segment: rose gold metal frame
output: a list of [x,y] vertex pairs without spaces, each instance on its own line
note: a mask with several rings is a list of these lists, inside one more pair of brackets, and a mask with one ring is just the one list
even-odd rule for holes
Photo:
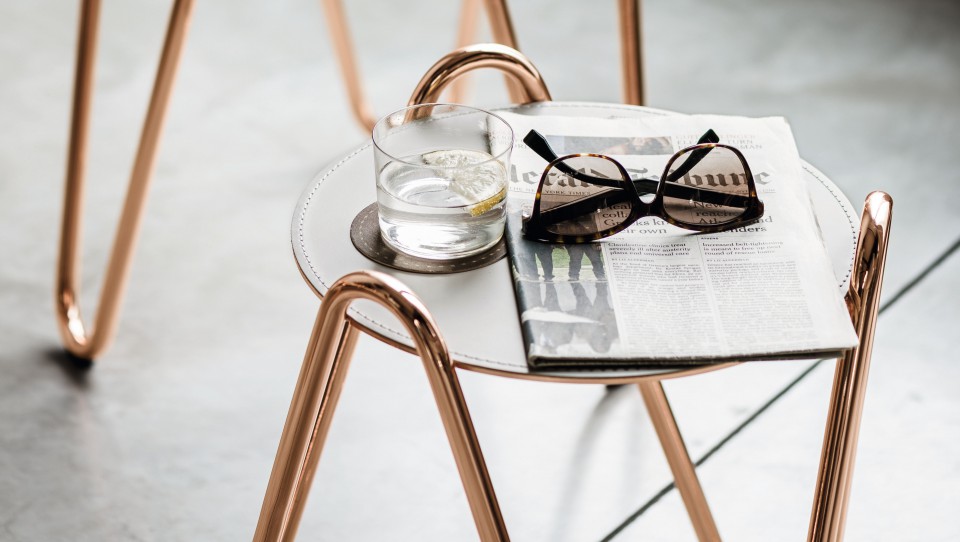
[[641,10],[641,0],[618,0],[619,19],[620,25],[623,94],[625,103],[636,105],[644,105],[645,99],[643,72],[642,43],[641,27],[642,23]]
[[337,401],[341,392],[357,337],[357,329],[347,318],[346,312],[352,302],[358,299],[373,301],[389,309],[407,329],[423,362],[481,539],[504,541],[509,539],[452,360],[435,323],[420,300],[396,279],[378,272],[360,271],[345,276],[332,285],[322,302],[290,407],[254,537],[255,541],[288,541],[294,539]]
[[[482,0],[463,0],[461,7],[461,14],[458,28],[456,48],[460,48],[476,41],[475,37],[477,28],[477,22],[481,6],[480,4]],[[454,103],[461,103],[466,100],[468,92],[468,82],[466,76],[455,82],[450,90],[450,100]]]
[[892,217],[892,199],[887,193],[876,191],[866,198],[848,293],[846,297],[847,306],[860,341],[858,347],[846,353],[837,363],[832,391],[807,541],[825,541],[838,542],[842,540],[850,494],[854,464],[877,320]]
[[[361,327],[345,314],[355,299],[367,299],[387,307],[404,325],[414,342],[404,348],[421,356],[482,542],[510,540],[455,369],[473,367],[453,361],[434,321],[420,300],[396,279],[377,272],[361,271],[349,274],[334,283],[323,298],[284,427],[253,541],[293,541],[333,416]],[[861,344],[838,361],[829,410],[808,540],[820,542],[841,542],[851,483],[889,235],[892,201],[886,193],[874,192],[866,200],[847,301]],[[644,377],[629,377],[612,381],[637,383],[699,541],[720,541],[720,536],[660,381],[678,374]],[[598,383],[591,377],[566,377],[557,380],[569,383]],[[527,375],[497,373],[501,376],[523,378]]]
[[643,381],[638,383],[642,396],[674,478],[678,490],[699,541],[704,542],[720,542],[720,536],[702,488],[671,409],[661,381]]
[[[353,114],[361,126],[371,130],[378,119],[366,97],[360,77],[357,59],[349,32],[349,28],[341,0],[322,0],[332,44],[342,75]],[[624,104],[643,105],[645,100],[643,74],[641,22],[641,0],[617,0],[618,5]],[[493,41],[514,49],[519,49],[515,32],[506,0],[463,0],[457,36],[457,47],[461,48],[473,42],[478,19],[480,2],[484,3],[490,24]],[[450,102],[459,103],[465,100],[467,92],[465,81],[460,79],[451,87]],[[515,103],[523,103],[523,92],[514,81],[508,79],[506,83],[510,99]]]
[[[433,320],[418,298],[399,282],[381,273],[361,271],[340,278],[324,295],[285,425],[254,538],[255,542],[293,540],[360,329],[377,338],[422,358],[482,542],[510,540],[456,374],[456,367],[513,378],[580,383],[637,383],[699,541],[720,541],[720,537],[695,470],[660,381],[734,365],[727,363],[659,375],[600,379],[587,376],[554,377],[489,370],[453,361]],[[839,542],[842,538],[876,322],[891,221],[892,200],[888,194],[874,191],[865,202],[850,285],[845,298],[861,344],[838,361],[827,422],[808,538],[810,542]],[[429,103],[458,76],[478,67],[494,67],[514,75],[528,102],[549,99],[549,93],[535,67],[521,54],[495,43],[462,48],[442,58],[422,79],[409,103]],[[403,323],[413,340],[413,347],[392,341],[361,326],[345,314],[354,299],[367,299],[385,306]]]
[[57,324],[65,347],[72,355],[85,359],[93,359],[107,348],[114,337],[119,317],[119,308],[127,280],[167,108],[192,10],[193,0],[176,0],[173,6],[162,52],[122,212],[103,284],[96,318],[92,329],[84,326],[78,306],[83,202],[85,169],[93,87],[100,4],[100,0],[84,0],[81,10],[66,179],[66,185],[56,287]]
[[[372,129],[377,120],[372,107],[366,97],[360,77],[358,65],[344,9],[341,0],[322,0],[332,44],[342,75],[353,114],[359,124],[367,129]],[[494,41],[517,49],[516,37],[505,0],[463,0],[457,37],[457,48],[473,43],[480,9],[480,1],[484,3],[491,26],[491,31]],[[456,104],[464,101],[467,91],[465,81],[461,80],[451,88],[450,100]],[[522,99],[521,91],[513,82],[508,80],[507,87],[511,100],[517,103]]]
[[528,103],[551,100],[551,96],[537,68],[519,51],[504,45],[493,43],[469,45],[459,48],[446,55],[433,65],[421,79],[411,96],[408,106],[437,102],[444,89],[463,74],[481,68],[493,68],[499,70],[512,77],[517,84],[520,94],[517,103]]

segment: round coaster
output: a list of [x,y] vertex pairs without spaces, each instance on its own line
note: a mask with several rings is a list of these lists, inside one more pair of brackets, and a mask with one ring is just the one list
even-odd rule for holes
[[399,252],[382,239],[379,226],[377,204],[373,203],[362,210],[353,220],[350,230],[351,241],[358,251],[370,260],[385,266],[404,271],[429,274],[457,273],[481,268],[498,261],[506,255],[506,247],[503,239],[489,249],[481,253],[461,258],[448,260],[435,260],[418,257]]

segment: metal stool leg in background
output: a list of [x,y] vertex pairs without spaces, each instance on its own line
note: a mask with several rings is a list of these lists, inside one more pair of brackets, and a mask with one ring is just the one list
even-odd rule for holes
[[[341,0],[322,0],[328,26],[334,49],[341,71],[353,113],[357,121],[367,129],[372,129],[378,117],[374,112],[365,95],[347,21]],[[474,38],[481,1],[485,3],[494,41],[516,49],[516,38],[505,0],[467,0],[463,0],[458,31],[457,48],[470,44]],[[451,102],[462,102],[467,91],[462,80],[451,88]],[[512,101],[517,102],[521,99],[521,91],[512,80],[507,80],[507,87]]]
[[85,327],[81,318],[79,304],[80,247],[84,182],[100,5],[100,0],[83,0],[80,19],[63,218],[61,233],[56,292],[57,323],[66,350],[79,358],[91,360],[107,348],[114,337],[119,317],[119,309],[127,280],[167,108],[191,14],[193,0],[176,0],[173,7],[131,177],[104,280],[95,321],[93,327]]
[[[365,95],[360,78],[358,65],[341,0],[322,0],[330,34],[353,113],[358,123],[371,130],[377,119]],[[643,78],[641,19],[641,0],[618,0],[618,6],[624,104],[643,105],[645,100]],[[515,31],[506,0],[483,0],[491,27],[492,41],[519,50]],[[480,0],[463,0],[457,39],[457,47],[461,48],[473,42],[477,23]],[[450,100],[457,103],[464,101],[466,90],[464,80],[452,84]],[[508,79],[506,83],[511,101],[521,103],[524,94],[515,81]]]
[[647,410],[655,429],[674,478],[675,484],[679,492],[697,536],[700,542],[720,542],[720,536],[693,464],[690,458],[660,380],[638,383]]
[[[645,97],[643,79],[641,16],[641,0],[617,0],[620,38],[621,42],[621,59],[624,103],[636,105],[644,105]],[[519,50],[516,35],[506,0],[484,0],[485,2],[494,42]],[[519,89],[513,81],[508,81],[508,89],[512,102],[519,103],[522,97]],[[465,46],[469,41],[462,32],[458,46]],[[469,3],[478,0],[465,0]],[[454,94],[453,101],[457,101]],[[468,12],[465,6],[464,13]]]
[[645,105],[645,97],[643,71],[641,21],[641,0],[618,0],[620,28],[622,73],[623,83],[624,103],[636,105]]
[[372,108],[366,98],[360,78],[359,72],[341,0],[322,0],[329,31],[346,88],[348,96],[354,116],[360,124],[368,129],[372,129],[377,120],[377,116],[373,113]]
[[342,387],[357,338],[357,329],[347,320],[346,312],[353,300],[366,299],[388,308],[406,328],[424,365],[481,540],[485,542],[505,542],[509,539],[452,360],[434,321],[418,299],[396,279],[380,273],[361,271],[346,275],[332,285],[322,301],[295,390],[264,499],[254,541],[290,541],[294,539],[312,481]]
[[851,317],[861,343],[837,361],[808,536],[808,542],[840,542],[843,536],[872,349],[874,339],[892,215],[892,198],[884,192],[873,192],[866,199],[849,288],[846,298]]
[[[80,18],[66,182],[56,287],[56,302],[58,327],[66,350],[79,358],[91,360],[106,350],[114,337],[119,318],[119,309],[124,293],[164,121],[192,11],[193,0],[175,0],[126,197],[105,276],[96,317],[92,326],[84,326],[79,309],[79,272],[85,165],[89,129],[100,5],[100,0],[83,0]],[[371,128],[376,119],[364,98],[350,44],[340,0],[324,0],[334,42],[355,115],[363,124]],[[619,0],[624,61],[625,95],[629,103],[642,103],[642,70],[639,53],[639,0]],[[515,48],[516,38],[505,0],[484,0],[494,37],[499,42]],[[461,18],[460,43],[471,40],[480,0],[465,0]],[[513,102],[521,102],[530,95],[512,80],[508,86]],[[462,96],[463,88],[454,90]]]
[[[461,12],[458,30],[456,47],[459,48],[470,44],[476,42],[477,20],[480,14],[480,2],[483,0],[463,0],[461,7]],[[461,78],[452,85],[449,95],[452,103],[462,103],[466,101],[468,90],[468,82],[466,78]]]
[[[641,15],[641,0],[617,0],[617,4],[621,45],[621,58],[623,94],[624,103],[636,105],[644,105],[645,98],[643,78]],[[485,0],[494,42],[519,50],[516,36],[508,9],[506,0]],[[519,91],[515,85],[508,84],[512,101],[518,103],[520,99]]]

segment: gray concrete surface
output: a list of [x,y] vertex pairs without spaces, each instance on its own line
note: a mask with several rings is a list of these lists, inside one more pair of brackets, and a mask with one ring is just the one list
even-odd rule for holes
[[[293,204],[315,171],[367,138],[350,116],[317,1],[198,1],[173,100],[116,344],[90,371],[75,370],[61,355],[52,312],[53,277],[62,193],[77,14],[75,2],[40,0],[0,4],[0,402],[0,540],[242,540],[251,538],[277,442],[317,303],[294,267],[287,230]],[[676,111],[785,116],[791,121],[803,157],[827,173],[857,205],[873,189],[888,190],[896,201],[885,300],[920,278],[920,282],[882,315],[850,515],[849,540],[955,540],[959,535],[958,397],[956,391],[957,253],[923,275],[960,237],[960,185],[954,141],[960,122],[960,7],[949,1],[684,2],[647,1],[644,12],[649,104]],[[675,491],[645,507],[671,479],[637,394],[633,390],[523,383],[465,373],[463,382],[513,540],[693,540]],[[362,341],[328,444],[300,533],[310,540],[473,540],[477,536],[417,360],[372,341]],[[667,390],[694,458],[724,443],[699,469],[722,534],[729,540],[796,540],[804,538],[831,368],[823,363],[756,417],[752,416],[805,370],[810,363],[751,364],[669,384]],[[92,315],[136,143],[170,4],[166,1],[104,2],[90,161],[82,298]],[[538,63],[556,99],[617,101],[619,84],[614,3],[526,0],[512,3],[521,47]],[[456,3],[347,1],[370,98],[379,113],[403,105],[421,73],[454,43]],[[477,75],[472,103],[495,105],[507,102],[498,76]]]

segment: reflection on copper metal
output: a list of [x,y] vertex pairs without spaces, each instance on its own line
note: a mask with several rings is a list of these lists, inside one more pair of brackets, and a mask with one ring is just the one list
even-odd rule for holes
[[720,542],[720,536],[708,505],[693,464],[690,458],[663,388],[660,381],[638,383],[641,393],[671,470],[677,487],[697,536],[700,542]]
[[64,204],[56,288],[57,323],[66,349],[75,356],[91,360],[104,351],[112,340],[118,323],[119,311],[139,229],[147,192],[152,175],[161,131],[190,17],[193,0],[177,0],[174,4],[135,161],[102,288],[96,319],[92,327],[85,327],[81,318],[79,304],[80,246],[86,161],[100,5],[100,0],[84,0],[81,8]]
[[[322,0],[331,39],[344,82],[353,115],[361,125],[372,130],[377,118],[366,96],[360,79],[359,68],[341,0]],[[640,0],[618,0],[618,10],[624,102],[629,104],[643,105],[645,100],[643,78],[641,11]],[[506,0],[482,0],[489,20],[493,41],[514,49],[519,49],[515,30]],[[463,0],[457,34],[457,47],[461,48],[473,43],[478,24],[479,0]],[[506,84],[510,100],[515,103],[527,103],[528,97],[518,82],[508,77]],[[449,100],[454,103],[463,103],[467,94],[466,80],[459,80],[450,88]]]
[[356,342],[357,332],[345,315],[350,304],[357,299],[365,299],[382,305],[398,318],[412,338],[416,349],[423,362],[481,540],[486,541],[505,541],[509,539],[452,360],[434,321],[418,298],[397,280],[384,274],[370,271],[358,271],[345,276],[332,285],[323,299],[293,396],[264,500],[254,539],[258,542],[294,539],[303,509]]
[[[499,70],[513,77],[520,86],[522,93],[519,103],[527,103],[552,100],[538,69],[520,52],[512,48],[498,44],[488,43],[466,46],[447,54],[434,64],[421,79],[408,102],[409,105],[436,103],[444,89],[453,81],[467,72],[480,68],[491,68]],[[417,115],[430,113],[424,109],[417,110]]]
[[[461,7],[461,11],[460,20],[458,28],[456,48],[463,47],[475,42],[476,27],[480,9],[480,4],[481,0],[463,0]],[[450,88],[449,94],[449,98],[452,103],[465,103],[468,93],[468,77],[463,77],[453,83]]]
[[867,381],[876,325],[892,215],[892,198],[884,192],[872,192],[866,199],[848,294],[846,298],[851,317],[860,340],[859,346],[845,354],[837,363],[832,391],[808,536],[808,541],[824,541],[839,542],[843,536]]
[[[341,0],[322,0],[331,39],[345,85],[352,112],[359,123],[367,129],[372,129],[377,119],[365,94],[360,78],[358,63],[350,35],[348,24]],[[513,48],[517,47],[513,26],[505,0],[482,0],[485,5],[494,41]],[[479,16],[480,0],[464,0],[461,8],[460,21],[458,25],[457,48],[471,44],[474,40]],[[466,81],[460,81],[451,89],[450,102],[462,103],[466,97]],[[514,80],[508,79],[507,90],[512,100],[518,104],[522,98],[522,91]]]
[[[511,17],[508,9],[506,0],[485,0],[486,10],[490,24],[493,41],[519,51],[518,44]],[[513,103],[524,103],[524,94],[518,82],[506,76],[506,87],[510,98]]]
[[618,0],[621,44],[621,54],[624,102],[629,104],[644,105],[643,63],[641,46],[642,40],[641,25],[642,25],[640,0]]
[[347,92],[352,111],[357,121],[368,129],[372,129],[377,119],[376,115],[372,112],[372,108],[365,97],[363,87],[360,81],[359,70],[351,40],[348,31],[348,27],[341,0],[322,0],[322,4],[325,11],[328,29],[339,64]]

